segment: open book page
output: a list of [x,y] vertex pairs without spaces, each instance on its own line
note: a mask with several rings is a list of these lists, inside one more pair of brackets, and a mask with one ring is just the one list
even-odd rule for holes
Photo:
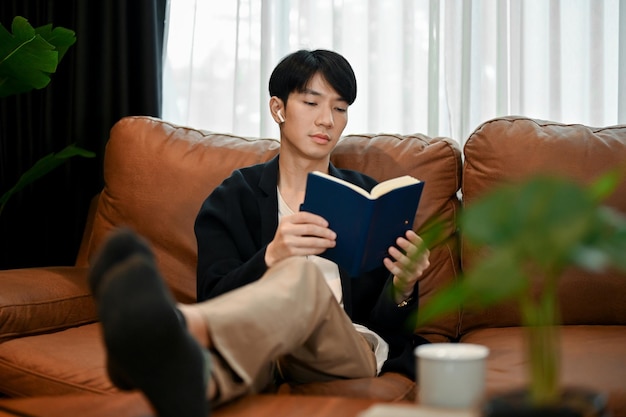
[[393,190],[407,185],[419,183],[419,180],[409,175],[403,176],[387,180],[379,183],[371,190],[371,194],[372,198],[377,198]]
[[370,199],[375,199],[393,190],[407,185],[419,183],[419,180],[411,176],[407,175],[391,179],[381,182],[372,188],[371,192],[368,192],[362,188],[356,185],[344,180],[319,171],[315,171],[312,173],[327,179],[344,185],[349,188]]

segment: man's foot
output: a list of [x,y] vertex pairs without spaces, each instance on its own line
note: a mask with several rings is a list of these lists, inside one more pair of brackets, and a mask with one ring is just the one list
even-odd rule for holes
[[[172,297],[159,274],[151,256],[147,256],[138,245],[121,261],[119,256],[111,257],[112,265],[107,269],[105,260],[99,258],[94,265],[101,265],[97,275],[92,272],[90,280],[93,287],[100,319],[102,323],[104,341],[107,352],[107,368],[112,381],[122,389],[137,388],[144,393],[160,417],[206,417],[209,413],[206,389],[208,378],[203,350],[189,334]],[[103,254],[122,253],[115,248],[104,248]],[[106,245],[111,245],[118,241],[114,237]]]
[[104,274],[117,264],[125,260],[135,254],[142,254],[152,261],[154,259],[153,254],[146,241],[131,230],[126,228],[120,228],[113,232],[105,242],[94,258],[90,267],[89,282],[92,294],[97,297],[97,293]]

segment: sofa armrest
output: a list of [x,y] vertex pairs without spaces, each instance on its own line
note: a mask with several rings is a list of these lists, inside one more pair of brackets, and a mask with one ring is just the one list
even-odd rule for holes
[[56,331],[97,321],[96,309],[87,281],[88,267],[47,267],[6,270],[0,270],[0,341],[33,334]]

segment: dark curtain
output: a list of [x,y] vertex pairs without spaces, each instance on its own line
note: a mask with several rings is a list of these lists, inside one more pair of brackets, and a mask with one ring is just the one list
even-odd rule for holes
[[95,158],[73,158],[11,199],[0,216],[0,269],[73,264],[81,241],[90,201],[103,187],[102,166],[104,150],[110,129],[117,120],[126,115],[160,116],[162,59],[166,0],[1,0],[0,5],[0,23],[9,29],[14,16],[24,16],[35,28],[49,23],[75,30],[77,40],[60,63],[47,88],[0,100],[0,194],[9,189],[28,168],[43,156],[60,150],[72,143],[97,153]]

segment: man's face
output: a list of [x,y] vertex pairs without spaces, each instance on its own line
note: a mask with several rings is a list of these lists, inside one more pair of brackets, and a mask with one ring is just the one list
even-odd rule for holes
[[289,96],[284,114],[285,122],[282,127],[282,134],[281,139],[284,145],[290,145],[309,157],[314,158],[320,158],[329,155],[341,136],[348,120],[348,104],[326,81],[320,74],[315,74],[302,92],[292,92]]

